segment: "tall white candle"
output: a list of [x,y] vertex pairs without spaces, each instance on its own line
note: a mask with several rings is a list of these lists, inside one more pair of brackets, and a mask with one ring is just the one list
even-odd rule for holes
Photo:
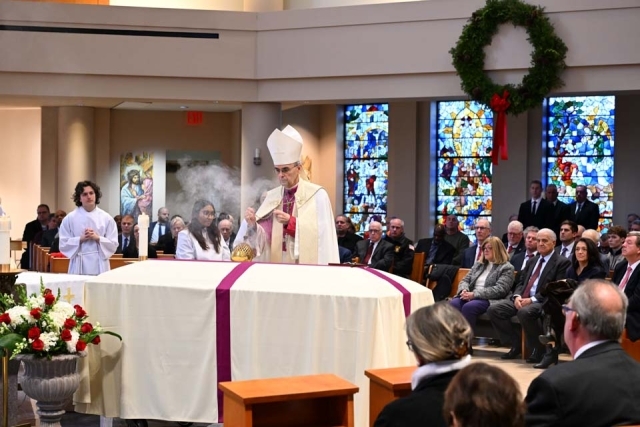
[[260,149],[258,148],[255,149],[255,154],[254,156],[255,158],[259,158],[260,156]]
[[148,244],[149,220],[149,216],[145,214],[141,214],[138,218],[139,234],[138,251],[139,249],[139,257],[148,257]]
[[7,265],[11,264],[10,236],[11,226],[10,218],[7,216],[2,216],[0,219],[0,265]]

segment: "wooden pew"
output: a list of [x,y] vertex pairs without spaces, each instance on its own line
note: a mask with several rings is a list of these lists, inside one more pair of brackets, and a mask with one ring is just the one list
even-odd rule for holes
[[[459,268],[454,279],[452,283],[451,291],[448,297],[453,298],[457,294],[460,281],[469,273],[470,269],[468,268]],[[432,290],[437,286],[437,281],[429,281],[427,284],[428,288]]]
[[[67,273],[69,268],[69,258],[50,258],[49,264],[50,266],[50,272],[55,273]],[[113,257],[109,259],[110,267],[112,269],[118,268],[129,264],[129,263],[138,261],[138,258],[131,258]]]
[[224,392],[224,425],[236,427],[271,426],[287,427],[312,425],[317,426],[354,427],[353,395],[359,391],[358,387],[332,374],[315,375],[241,381],[221,382],[218,387]]
[[424,276],[424,262],[426,254],[424,253],[415,253],[414,255],[411,275],[410,279],[418,283],[422,284]]
[[621,345],[625,352],[635,360],[640,362],[640,340],[634,342],[629,339],[626,328],[625,328],[622,335],[621,340]]
[[162,254],[158,253],[158,259],[175,259],[175,255],[173,254]]
[[365,370],[365,374],[369,379],[370,389],[369,404],[369,423],[372,427],[376,419],[384,407],[392,401],[410,394],[411,390],[411,379],[412,373],[416,370],[416,366]]

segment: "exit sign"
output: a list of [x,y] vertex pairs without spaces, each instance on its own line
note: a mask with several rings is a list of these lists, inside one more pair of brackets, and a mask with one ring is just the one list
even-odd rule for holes
[[187,114],[187,124],[190,126],[194,126],[201,125],[203,122],[203,112],[199,111],[188,111]]

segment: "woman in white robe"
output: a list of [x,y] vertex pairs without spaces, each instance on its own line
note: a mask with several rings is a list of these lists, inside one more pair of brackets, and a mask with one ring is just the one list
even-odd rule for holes
[[203,260],[230,261],[230,250],[227,244],[224,240],[214,221],[215,217],[215,209],[212,203],[206,200],[197,200],[193,205],[191,220],[187,228],[179,232],[176,250],[176,259],[197,260]]

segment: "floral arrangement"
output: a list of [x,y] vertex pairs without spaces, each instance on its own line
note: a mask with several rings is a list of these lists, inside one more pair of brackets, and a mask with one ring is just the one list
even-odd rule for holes
[[45,288],[41,279],[41,287],[40,296],[34,293],[27,299],[25,286],[16,286],[15,296],[7,295],[0,295],[0,308],[4,311],[0,316],[0,347],[10,351],[12,357],[21,354],[32,354],[41,358],[64,354],[77,354],[83,356],[89,343],[96,345],[100,343],[100,335],[107,334],[115,336],[121,340],[121,336],[115,333],[103,330],[98,322],[94,325],[87,321],[88,316],[85,310],[79,305],[74,306],[60,299],[60,293],[59,289],[56,297],[50,289]]

